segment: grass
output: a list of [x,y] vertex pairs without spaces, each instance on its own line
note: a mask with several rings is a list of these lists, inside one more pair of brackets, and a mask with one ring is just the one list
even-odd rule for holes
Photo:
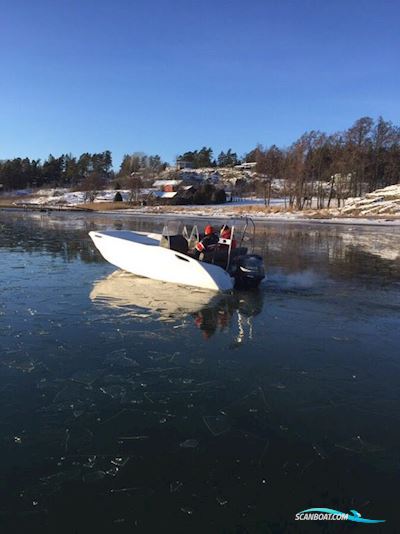
[[87,202],[81,206],[87,209],[94,211],[111,211],[129,209],[133,209],[139,206],[132,203],[124,202]]

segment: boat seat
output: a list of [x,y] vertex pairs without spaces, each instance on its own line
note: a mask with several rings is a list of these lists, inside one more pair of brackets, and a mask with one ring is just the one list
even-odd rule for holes
[[188,244],[187,240],[184,236],[177,234],[179,235],[162,236],[160,242],[160,246],[185,254],[187,254],[188,250]]
[[[199,258],[207,263],[214,263],[217,265],[224,266],[225,268],[228,258],[228,247],[225,245],[219,246],[217,250],[213,251],[214,250],[203,253]],[[248,250],[246,247],[239,247],[231,250],[231,260],[236,257],[246,255]]]

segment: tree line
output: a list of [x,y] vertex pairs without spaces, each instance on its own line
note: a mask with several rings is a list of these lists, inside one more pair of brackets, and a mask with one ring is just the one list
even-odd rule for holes
[[380,117],[375,121],[369,117],[364,117],[357,120],[348,130],[328,135],[319,131],[312,131],[304,134],[288,148],[281,149],[274,145],[267,147],[258,146],[246,155],[246,161],[256,163],[255,169],[260,178],[266,200],[269,204],[274,180],[281,180],[283,193],[288,200],[289,205],[301,209],[311,204],[311,198],[317,198],[317,207],[330,206],[333,198],[337,199],[338,205],[344,199],[350,196],[358,196],[373,190],[400,182],[400,128]]
[[[330,206],[334,198],[339,203],[349,196],[358,196],[368,191],[400,182],[400,128],[381,117],[374,121],[371,117],[361,117],[347,130],[329,135],[319,131],[306,132],[289,147],[281,148],[275,145],[267,146],[258,145],[241,158],[231,148],[220,152],[215,158],[211,146],[185,152],[176,158],[177,165],[184,167],[187,163],[191,168],[216,167],[233,167],[241,162],[254,163],[255,174],[249,175],[246,181],[246,189],[263,194],[267,205],[278,183],[289,205],[301,209],[311,204],[311,199],[317,199],[317,207]],[[48,185],[54,186],[79,187],[84,190],[99,189],[114,178],[121,182],[134,179],[139,187],[143,179],[154,177],[168,166],[159,155],[148,155],[138,152],[125,155],[117,172],[113,171],[111,151],[107,150],[100,153],[85,153],[77,157],[68,154],[55,157],[51,155],[44,161],[22,158],[0,161],[0,182],[5,190]]]
[[85,184],[90,187],[90,181],[105,181],[113,176],[112,165],[112,156],[109,150],[99,153],[84,153],[78,159],[70,154],[64,154],[59,157],[55,157],[50,154],[48,158],[44,161],[26,158],[16,158],[8,160],[0,161],[0,182],[5,190],[11,190],[20,189],[28,187],[38,187],[50,185],[55,186],[76,187],[74,186]]

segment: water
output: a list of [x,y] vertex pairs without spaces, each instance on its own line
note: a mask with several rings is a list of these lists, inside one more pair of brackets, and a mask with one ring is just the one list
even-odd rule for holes
[[[101,259],[86,233],[92,229],[119,228],[159,231],[162,220],[79,214],[34,214],[4,211],[0,213],[0,329],[1,345],[0,378],[0,532],[174,532],[249,533],[329,531],[335,524],[294,522],[295,513],[310,507],[329,507],[346,512],[354,508],[367,518],[387,520],[384,531],[395,533],[400,441],[399,343],[400,339],[400,230],[342,226],[265,224],[258,227],[256,246],[265,258],[269,277],[259,291],[220,296],[139,279],[117,271]],[[340,529],[350,529],[351,524],[341,523]]]

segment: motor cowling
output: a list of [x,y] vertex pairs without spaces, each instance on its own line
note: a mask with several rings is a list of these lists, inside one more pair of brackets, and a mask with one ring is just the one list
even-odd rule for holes
[[265,270],[263,260],[261,256],[254,254],[247,254],[236,257],[231,263],[229,271],[231,275],[235,280],[235,287],[257,287],[265,277]]

